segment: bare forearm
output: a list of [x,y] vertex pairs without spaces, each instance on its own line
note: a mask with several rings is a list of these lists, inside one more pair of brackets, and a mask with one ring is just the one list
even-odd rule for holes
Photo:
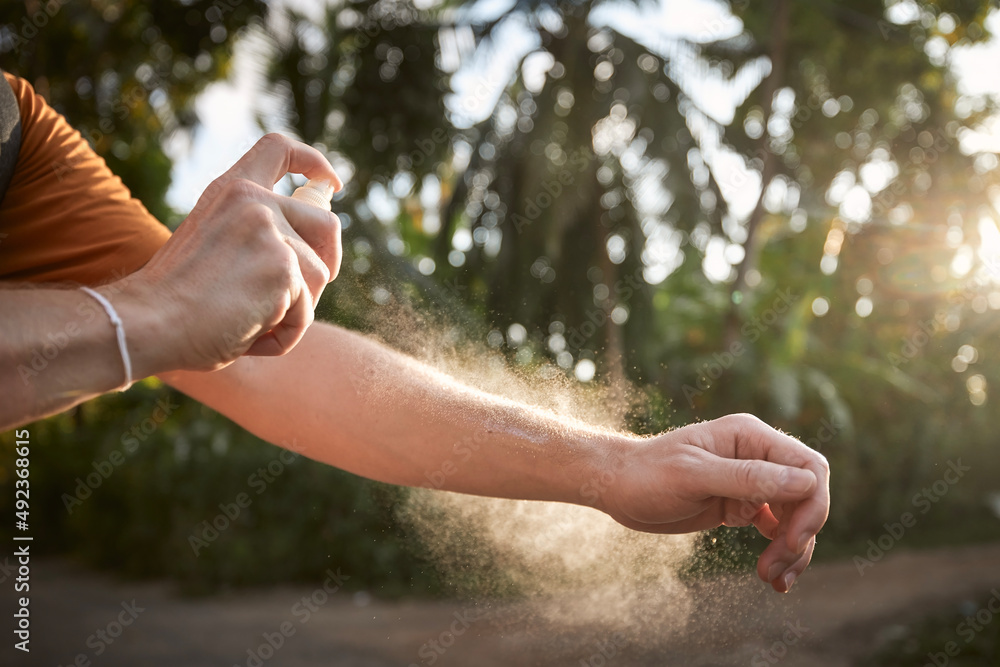
[[243,358],[228,368],[212,373],[179,372],[162,376],[167,382],[218,410],[265,439],[343,469],[385,482],[502,497],[590,504],[628,527],[651,532],[676,533],[752,524],[773,541],[758,560],[758,574],[777,591],[787,591],[809,563],[817,535],[829,512],[829,468],[824,458],[801,443],[746,414],[689,425],[646,440],[602,431],[542,411],[476,391],[363,337],[329,325],[314,324],[296,348],[282,358]]
[[[11,287],[0,291],[0,386],[4,387],[5,400],[0,401],[0,430],[56,413],[121,385],[124,377],[122,360],[118,350],[114,329],[102,307],[90,296],[78,290]],[[142,346],[140,324],[127,303],[118,298],[114,289],[103,288],[106,295],[121,306],[122,317],[132,326],[130,348],[140,374],[147,368],[147,355]]]
[[294,448],[310,457],[364,476],[401,485],[422,486],[500,497],[581,502],[581,485],[592,479],[601,464],[626,438],[475,390],[360,335],[333,326],[316,323],[293,351],[281,358],[245,358],[218,373],[173,373],[162,376],[165,381],[220,411],[268,441]]

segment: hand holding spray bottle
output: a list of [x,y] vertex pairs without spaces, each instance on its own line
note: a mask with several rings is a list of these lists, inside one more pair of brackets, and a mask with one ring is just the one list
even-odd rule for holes
[[311,179],[304,185],[296,189],[291,196],[292,198],[312,205],[325,210],[332,210],[331,200],[334,193],[334,188],[331,182],[324,179]]

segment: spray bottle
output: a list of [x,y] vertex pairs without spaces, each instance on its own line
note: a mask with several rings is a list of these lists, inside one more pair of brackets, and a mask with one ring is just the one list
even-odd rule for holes
[[298,200],[325,210],[332,210],[331,201],[334,191],[333,185],[328,181],[324,179],[311,179],[304,185],[296,189],[291,196],[294,199]]

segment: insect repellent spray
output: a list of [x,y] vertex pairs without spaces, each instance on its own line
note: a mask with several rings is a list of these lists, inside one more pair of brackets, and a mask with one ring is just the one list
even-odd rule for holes
[[331,210],[331,200],[334,193],[334,187],[329,181],[321,179],[311,179],[304,185],[296,189],[291,196],[293,198],[326,210]]

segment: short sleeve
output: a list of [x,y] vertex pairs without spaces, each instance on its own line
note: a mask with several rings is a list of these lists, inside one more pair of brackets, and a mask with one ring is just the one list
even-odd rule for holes
[[96,285],[116,280],[141,268],[169,238],[171,232],[147,211],[81,136],[22,79],[5,73],[6,80],[18,101],[21,117],[21,143],[12,179],[0,205],[0,281],[58,282],[71,281],[86,285]]

